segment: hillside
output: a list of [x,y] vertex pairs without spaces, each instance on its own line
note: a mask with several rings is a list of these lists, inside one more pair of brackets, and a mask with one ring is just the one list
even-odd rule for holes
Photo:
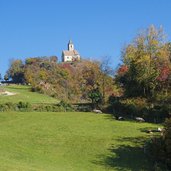
[[149,135],[143,131],[149,128],[157,128],[157,125],[145,123],[139,123],[124,121],[125,122],[113,120],[111,115],[103,114],[99,115],[92,113],[70,112],[66,113],[27,112],[23,113],[23,112],[5,112],[0,114],[0,139],[1,137],[0,146],[0,170],[11,171],[68,171],[88,171],[90,170],[95,171],[114,170],[131,171],[129,170],[136,171],[140,170],[147,171],[152,170],[150,161],[146,157],[143,152],[143,140],[147,139]]
[[1,90],[6,91],[5,95],[0,95],[0,104],[8,102],[17,103],[21,101],[24,102],[28,102],[32,104],[35,103],[57,103],[58,101],[57,99],[50,97],[46,95],[31,91],[31,87],[30,86],[16,85],[8,85],[10,86],[5,86],[1,87]]

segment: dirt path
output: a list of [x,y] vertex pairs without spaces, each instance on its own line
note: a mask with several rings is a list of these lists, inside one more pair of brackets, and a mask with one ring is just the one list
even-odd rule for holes
[[15,95],[17,94],[12,92],[6,91],[2,92],[0,92],[0,95],[4,95],[9,96]]

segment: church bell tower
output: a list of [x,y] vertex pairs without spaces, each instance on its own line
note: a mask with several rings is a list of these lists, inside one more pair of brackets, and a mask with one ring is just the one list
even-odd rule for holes
[[74,49],[74,45],[71,40],[69,40],[68,47],[68,51],[73,51]]

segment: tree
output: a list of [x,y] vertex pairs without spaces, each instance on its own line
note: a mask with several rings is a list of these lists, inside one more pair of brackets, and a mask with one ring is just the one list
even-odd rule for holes
[[82,78],[82,85],[81,85],[83,92],[83,94],[87,96],[89,92],[93,91],[94,89],[99,88],[99,92],[100,90],[100,70],[99,63],[95,62],[93,62],[85,61],[84,63],[83,61],[83,66],[81,74]]
[[109,57],[105,57],[105,60],[104,58],[100,65],[100,70],[101,70],[100,74],[101,78],[102,92],[102,102],[105,103],[106,92],[106,88],[109,87],[108,84],[113,84],[113,80],[111,76],[112,76],[114,72],[113,71],[112,67],[110,66],[111,62],[110,58]]
[[5,74],[4,76],[4,80],[7,81],[9,80],[8,74]]
[[[161,87],[161,83],[159,78],[165,74],[164,78],[167,80],[170,74],[170,64],[169,57],[170,59],[168,48],[166,48],[166,46],[164,34],[162,29],[161,28],[157,29],[153,26],[150,26],[147,30],[139,34],[132,43],[131,43],[125,48],[124,49],[122,53],[123,65],[119,69],[117,73],[116,80],[124,87],[125,91],[125,95],[130,96],[141,96],[150,97],[154,96],[156,91],[157,91],[158,87]],[[122,73],[120,72],[124,69],[123,66],[125,66],[126,70],[126,72]]]
[[24,65],[21,60],[13,60],[11,63],[10,67],[7,72],[8,77],[11,78],[14,83],[24,83],[25,80],[24,75]]
[[102,101],[102,95],[100,91],[99,92],[99,88],[95,88],[95,89],[90,90],[88,94],[88,96],[91,100],[92,102],[93,108],[97,108],[98,107],[98,103],[99,105]]
[[[40,92],[57,98],[66,101],[71,101],[72,103],[83,102],[88,102],[91,100],[89,96],[90,92],[94,92],[98,88],[99,92],[105,96],[110,96],[113,92],[113,79],[108,73],[107,67],[106,63],[102,69],[100,63],[96,61],[83,60],[79,62],[67,63],[57,63],[57,57],[41,57],[27,58],[23,64],[21,60],[12,61],[11,65],[7,73],[12,80],[19,84],[24,78],[24,82],[29,84],[32,86],[32,90]],[[22,80],[18,80],[22,78]]]

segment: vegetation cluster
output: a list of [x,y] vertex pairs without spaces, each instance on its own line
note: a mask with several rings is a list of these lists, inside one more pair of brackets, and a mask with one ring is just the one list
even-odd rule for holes
[[109,102],[112,106],[115,113],[121,115],[125,115],[132,118],[136,116],[144,117],[148,121],[157,122],[161,122],[171,115],[171,43],[166,41],[162,28],[156,29],[153,25],[146,30],[141,33],[134,39],[132,43],[128,44],[122,51],[122,59],[123,63],[118,69],[115,78],[115,80],[123,90],[123,95],[119,97],[110,96]]
[[47,103],[41,104],[32,104],[28,102],[23,102],[21,101],[17,103],[7,102],[3,104],[0,104],[0,112],[14,111],[27,112],[31,112],[35,111],[40,112],[64,112],[69,111],[71,112],[77,110],[69,104],[63,101],[59,102],[61,103],[53,104],[45,104]]
[[164,122],[166,118],[170,118],[165,121],[164,130],[160,136],[155,136],[148,141],[145,146],[145,150],[151,159],[155,162],[155,166],[154,170],[170,170],[171,168],[171,113],[171,42],[166,41],[164,32],[163,32],[162,28],[156,29],[153,25],[146,30],[142,32],[135,38],[133,42],[129,44],[123,49],[122,54],[122,59],[123,63],[118,69],[115,77],[115,81],[119,84],[123,91],[123,96],[118,97],[112,96],[109,98],[110,108],[114,113],[116,117],[121,116],[129,117],[130,118],[141,117],[148,121],[158,123]]
[[164,129],[163,133],[159,136],[151,138],[150,140],[146,142],[145,147],[146,152],[151,159],[155,162],[155,166],[156,170],[160,170],[162,168],[164,170],[171,170],[171,119],[167,119],[164,125]]
[[40,92],[61,100],[74,103],[87,102],[91,101],[96,104],[96,103],[100,103],[103,99],[107,99],[116,89],[115,87],[113,78],[108,74],[109,71],[107,67],[103,71],[103,64],[96,62],[85,60],[79,62],[69,63],[57,63],[57,57],[37,57],[35,58],[27,58],[24,63],[20,60],[16,60],[12,61],[11,65],[7,72],[7,77],[14,83],[28,84],[32,86],[32,91]]

